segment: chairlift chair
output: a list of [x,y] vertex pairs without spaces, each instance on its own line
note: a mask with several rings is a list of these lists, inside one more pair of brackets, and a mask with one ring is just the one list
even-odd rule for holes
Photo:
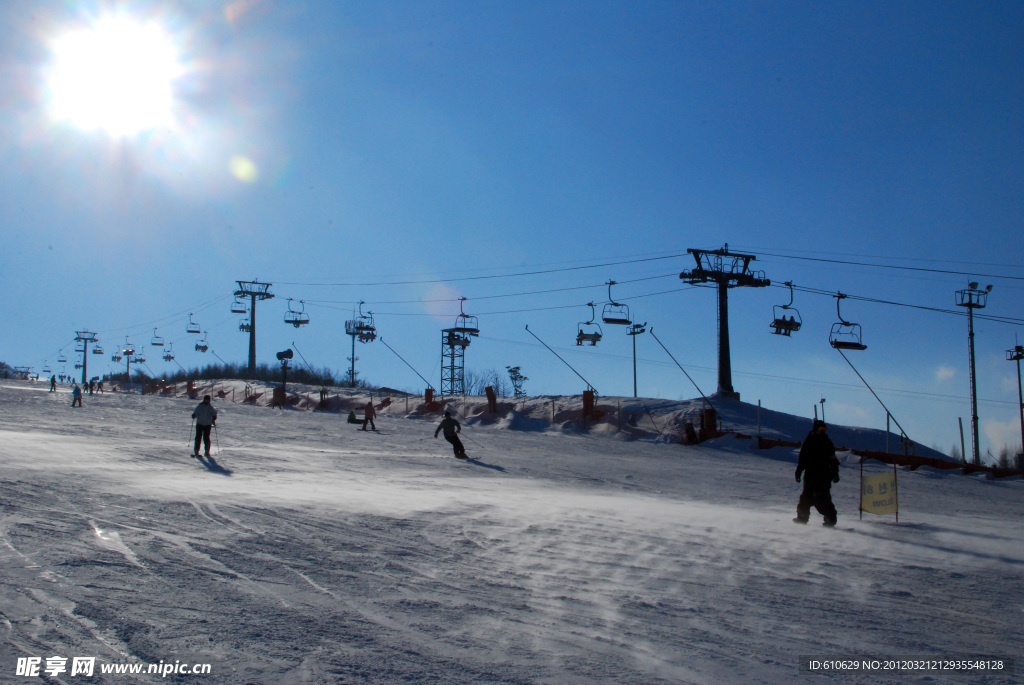
[[239,324],[239,331],[244,332],[251,332],[252,328],[251,323],[251,319],[247,317],[241,320]]
[[862,343],[862,330],[860,324],[849,322],[842,317],[840,310],[840,301],[847,296],[839,292],[835,297],[837,302],[837,314],[839,321],[832,326],[829,338],[830,345],[836,350],[849,350],[862,351],[868,347]]
[[118,362],[122,361],[122,356],[116,352],[115,353],[111,355],[111,361],[114,362]]
[[773,334],[783,335],[789,337],[791,333],[799,331],[802,325],[802,319],[798,310],[793,306],[793,286],[792,282],[785,282],[785,285],[789,287],[790,295],[790,300],[788,304],[784,305],[775,305],[773,308],[773,320],[769,327],[772,329]]
[[198,323],[194,322],[192,313],[189,314],[190,319],[186,329],[187,333],[194,334],[198,334],[202,332],[201,326]]
[[366,343],[373,341],[376,337],[376,330],[372,314],[372,312],[362,313],[362,306],[364,302],[360,300],[359,307],[359,315],[355,323],[355,328],[359,342]]
[[134,355],[133,360],[136,363],[146,363],[146,358],[144,352],[144,348],[140,347],[138,350],[134,351]]
[[63,364],[67,363],[68,360],[66,356],[62,353],[60,353],[57,358],[57,362]]
[[175,359],[173,352],[173,344],[172,342],[165,352],[163,356],[163,360],[169,362]]
[[157,335],[157,328],[154,328],[154,332],[151,341],[151,346],[164,346],[164,339]]
[[236,297],[231,306],[230,312],[238,314],[244,314],[248,312],[248,308],[245,302],[240,298]]
[[301,310],[294,310],[292,307],[292,298],[288,298],[288,309],[284,316],[284,322],[290,324],[297,328],[301,326],[309,323],[309,317],[304,311],[304,301],[300,300]]
[[83,367],[83,364],[79,362],[77,362],[74,366],[75,370],[84,368]]
[[44,360],[44,366],[42,370],[42,374],[49,375],[53,372]]
[[628,325],[632,323],[628,306],[615,302],[611,295],[611,288],[616,282],[612,280],[607,281],[609,297],[609,302],[604,305],[602,315],[602,321],[607,324],[620,325]]
[[205,353],[209,347],[207,342],[208,332],[203,332],[204,334],[202,339],[196,342],[195,346],[195,350]]
[[577,346],[581,346],[585,342],[589,342],[591,346],[595,346],[603,338],[603,332],[599,324],[595,323],[596,314],[595,305],[592,301],[587,304],[591,307],[591,316],[589,321],[579,323],[576,341]]
[[[463,303],[468,298],[460,297],[460,313],[456,318],[455,324],[453,330],[466,335],[475,337],[479,336],[479,328],[477,316],[466,315],[463,310]],[[469,344],[468,337],[465,345]]]
[[96,355],[100,355],[104,354],[104,351],[101,345],[97,343],[93,348],[91,352]]

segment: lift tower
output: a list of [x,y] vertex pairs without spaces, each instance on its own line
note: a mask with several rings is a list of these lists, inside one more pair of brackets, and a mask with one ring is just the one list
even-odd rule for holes
[[255,345],[256,335],[256,301],[270,299],[275,296],[268,291],[272,284],[255,281],[236,281],[239,287],[234,293],[235,298],[247,297],[250,299],[249,342],[248,369],[250,376],[254,376],[256,368],[256,349]]
[[755,256],[729,252],[727,243],[720,250],[710,250],[690,249],[686,250],[695,258],[697,268],[680,273],[680,278],[691,284],[697,285],[712,282],[718,285],[718,394],[739,399],[739,393],[735,392],[732,384],[728,316],[728,304],[727,293],[729,288],[738,287],[768,287],[771,280],[765,279],[763,271],[753,272],[749,269],[750,262],[756,260]]
[[464,364],[465,348],[469,346],[472,337],[477,337],[479,333],[477,317],[466,315],[461,310],[466,297],[460,297],[460,312],[453,327],[442,330],[441,395],[451,397],[465,394],[464,379]]
[[76,331],[76,336],[75,340],[82,343],[83,356],[82,363],[82,384],[87,385],[87,367],[88,345],[91,342],[96,344],[97,340],[96,333],[87,331]]

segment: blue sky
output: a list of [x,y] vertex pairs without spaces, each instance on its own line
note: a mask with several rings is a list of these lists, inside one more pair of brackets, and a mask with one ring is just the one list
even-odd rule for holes
[[[829,421],[883,427],[886,414],[827,340],[840,290],[844,317],[861,324],[868,349],[850,358],[913,439],[948,450],[959,441],[958,416],[970,427],[966,320],[955,306],[955,292],[972,280],[995,287],[976,327],[982,451],[1019,444],[1016,367],[1004,358],[1023,333],[1021,236],[1024,97],[1024,7],[1011,2],[713,3],[663,2],[34,2],[16,0],[0,6],[0,65],[7,88],[0,99],[0,216],[3,220],[5,324],[0,330],[0,359],[14,365],[53,366],[78,329],[96,330],[105,346],[147,345],[155,326],[187,368],[214,361],[185,330],[190,311],[207,332],[211,352],[232,363],[246,360],[247,340],[229,309],[236,279],[271,282],[276,298],[257,306],[259,362],[294,343],[312,365],[347,370],[351,346],[343,325],[361,299],[384,339],[437,387],[440,383],[440,329],[453,325],[460,295],[482,331],[466,352],[466,368],[483,371],[521,365],[530,394],[579,394],[583,383],[524,330],[528,325],[604,395],[632,395],[632,347],[621,327],[607,326],[597,348],[574,346],[577,323],[608,298],[607,287],[649,326],[707,393],[716,387],[715,293],[680,282],[678,273],[693,266],[688,247],[752,253],[774,287],[730,292],[733,384],[744,400],[807,416],[823,396]],[[91,30],[110,15],[159,27],[178,54],[170,121],[128,135],[92,128],[53,112],[56,45],[70,32]],[[658,344],[646,333],[637,339],[639,394],[676,399],[696,393]],[[377,341],[357,348],[357,372],[376,384],[421,391],[422,381]],[[784,281],[793,281],[804,328],[789,339],[769,334],[773,306],[790,300]],[[304,301],[311,325],[296,330],[282,321],[290,298]],[[152,372],[178,369],[149,350]]]

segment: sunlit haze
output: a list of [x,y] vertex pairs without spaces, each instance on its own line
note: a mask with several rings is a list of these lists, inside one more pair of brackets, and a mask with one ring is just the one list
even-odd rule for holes
[[116,136],[132,134],[166,125],[171,122],[173,107],[173,83],[181,69],[175,49],[168,36],[155,24],[139,24],[127,19],[108,19],[99,21],[91,28],[72,31],[56,39],[53,46],[53,64],[49,82],[53,118],[87,130],[100,129]]

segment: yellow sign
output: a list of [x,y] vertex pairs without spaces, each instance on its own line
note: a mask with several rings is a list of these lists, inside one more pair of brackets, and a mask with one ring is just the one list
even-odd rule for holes
[[896,478],[896,474],[890,471],[882,474],[862,477],[861,494],[861,511],[881,515],[897,513],[898,509]]

